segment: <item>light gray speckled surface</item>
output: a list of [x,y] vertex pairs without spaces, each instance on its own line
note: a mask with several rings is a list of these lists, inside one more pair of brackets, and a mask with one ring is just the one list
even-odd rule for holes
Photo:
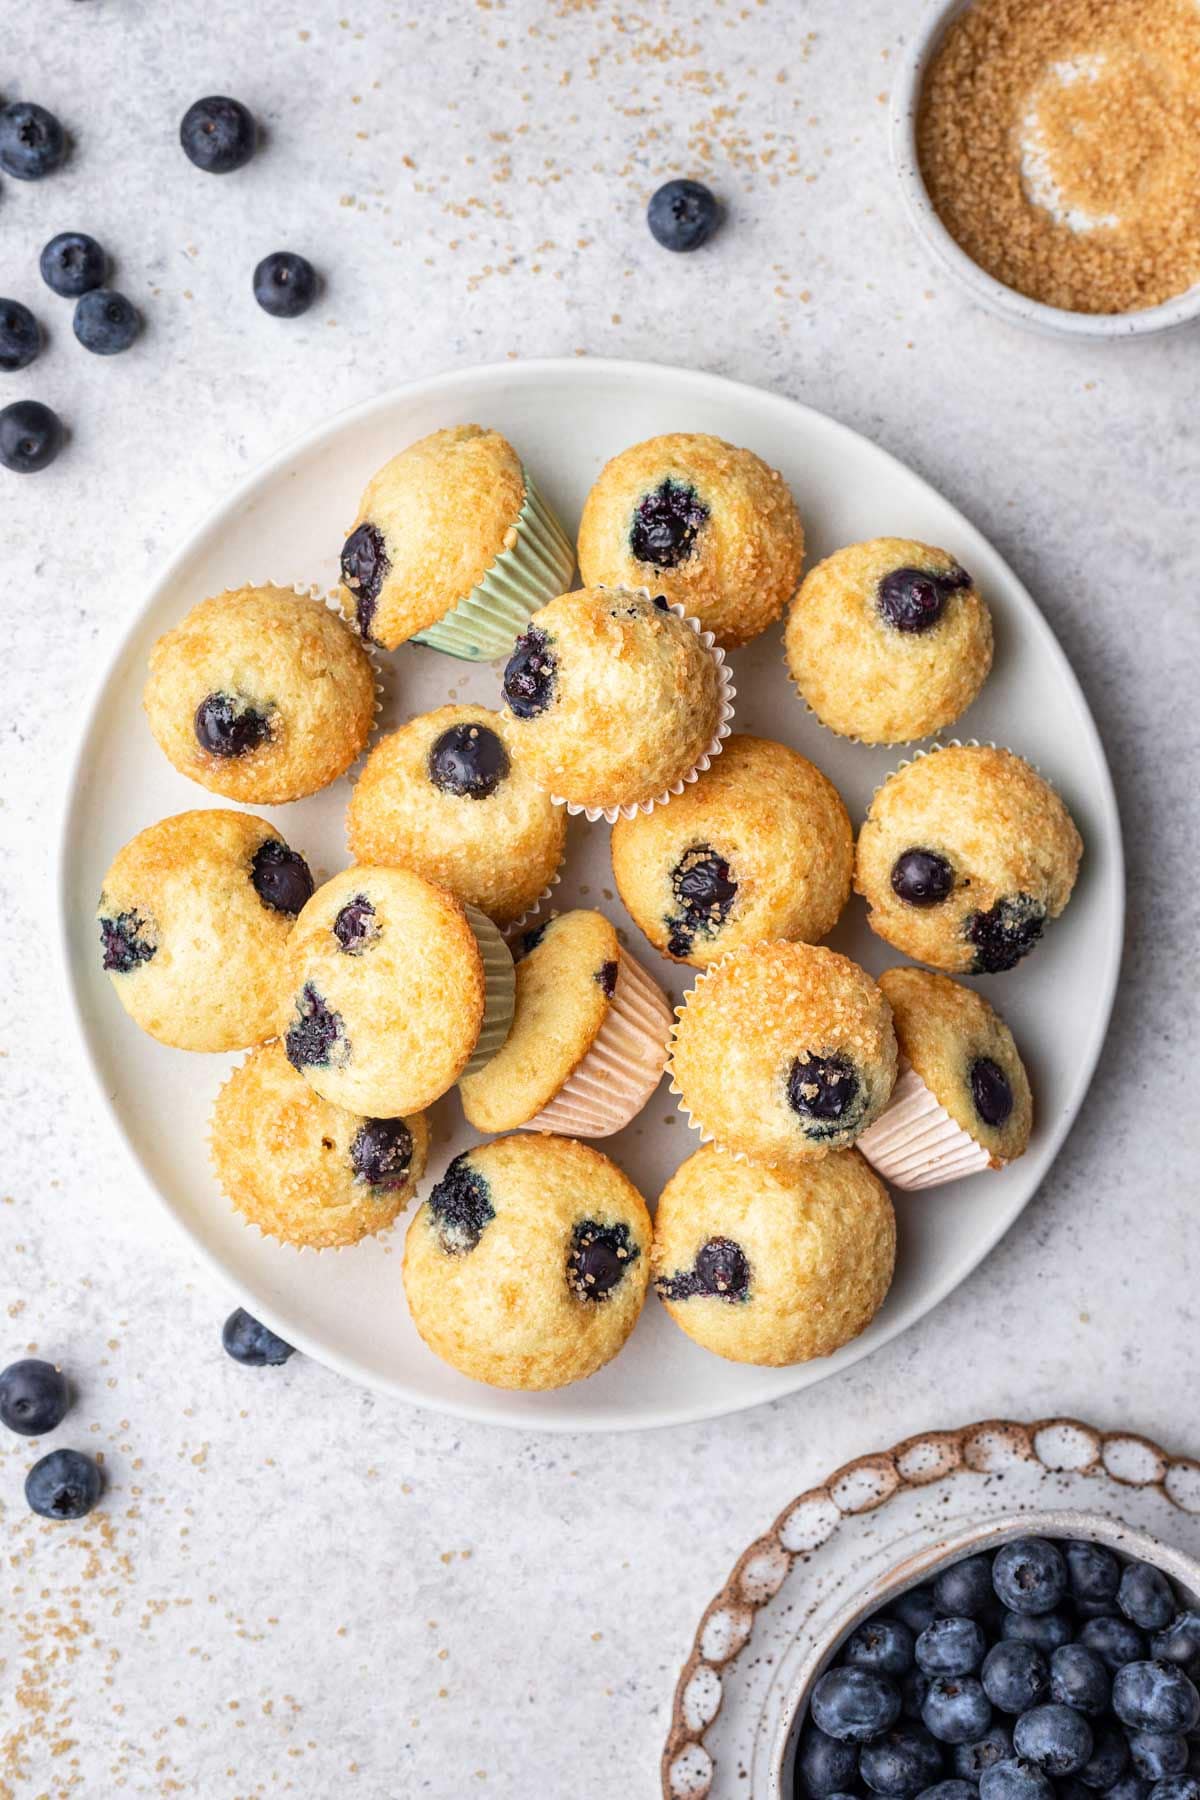
[[[42,362],[3,387],[59,406],[73,431],[69,453],[39,478],[0,480],[8,631],[3,729],[4,1121],[1,1360],[34,1346],[71,1367],[80,1399],[63,1437],[105,1452],[113,1487],[87,1529],[39,1528],[21,1505],[26,1443],[0,1443],[0,1795],[527,1795],[615,1800],[652,1792],[672,1681],[702,1606],[740,1550],[787,1498],[835,1461],[923,1426],[1062,1409],[1197,1450],[1200,1426],[1183,1380],[1196,1342],[1194,1034],[1197,617],[1195,336],[1097,352],[1015,334],[969,308],[923,265],[889,184],[882,101],[912,0],[729,3],[368,4],[366,0],[49,0],[5,15],[4,96],[41,99],[78,137],[71,167],[43,185],[1,184],[0,291],[34,304],[53,336]],[[1084,1114],[1046,1187],[999,1251],[923,1325],[834,1383],[753,1414],[647,1438],[554,1440],[469,1428],[374,1399],[299,1358],[282,1372],[243,1373],[220,1354],[216,1333],[224,1308],[130,1195],[133,1183],[91,1113],[47,967],[61,752],[99,660],[177,538],[257,461],[330,411],[421,373],[480,361],[577,350],[690,363],[772,386],[833,412],[913,463],[987,530],[1037,595],[1074,660],[1105,733],[1124,810],[1131,874],[1127,967],[1109,1047]],[[65,226],[101,236],[149,325],[135,352],[109,363],[86,357],[35,271],[38,247]],[[267,122],[268,148],[247,173],[220,182],[193,173],[173,144],[183,106],[208,90],[238,93]],[[648,190],[673,171],[707,173],[732,212],[721,240],[691,262],[657,251],[640,220]],[[329,275],[325,301],[302,323],[273,323],[249,299],[253,261],[282,244],[308,253]]]

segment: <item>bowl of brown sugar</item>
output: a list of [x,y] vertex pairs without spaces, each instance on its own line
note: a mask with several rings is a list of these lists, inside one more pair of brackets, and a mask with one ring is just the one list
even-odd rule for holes
[[914,36],[892,97],[892,148],[911,222],[934,256],[980,302],[1019,325],[1080,338],[1120,338],[1166,331],[1200,318],[1200,0],[934,0]]

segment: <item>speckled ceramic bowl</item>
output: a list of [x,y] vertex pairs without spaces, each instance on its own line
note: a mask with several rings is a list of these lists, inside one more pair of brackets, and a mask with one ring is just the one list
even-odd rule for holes
[[910,223],[936,263],[981,305],[1014,324],[1046,334],[1098,341],[1111,341],[1159,334],[1194,322],[1200,315],[1200,283],[1156,307],[1125,313],[1089,314],[1043,304],[998,281],[966,254],[947,230],[933,206],[917,159],[916,122],[926,73],[951,22],[975,0],[932,0],[918,20],[891,91],[891,142],[893,162]]

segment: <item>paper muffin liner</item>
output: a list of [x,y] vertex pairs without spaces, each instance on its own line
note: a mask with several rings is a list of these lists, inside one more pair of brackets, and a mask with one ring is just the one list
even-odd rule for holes
[[604,1137],[622,1129],[641,1111],[657,1087],[665,1065],[672,1020],[671,1006],[659,986],[623,948],[619,953],[617,981],[607,1014],[593,1045],[556,1096],[528,1122],[528,1128],[583,1138]]
[[908,767],[925,758],[935,756],[943,750],[951,748],[990,748],[1018,758],[1034,771],[1049,786],[1054,787],[1042,773],[1038,765],[1025,755],[993,740],[982,740],[973,737],[964,739],[956,737],[937,741],[914,750],[911,755],[903,758],[877,783],[872,794],[872,801],[892,778]]
[[413,636],[413,641],[467,661],[489,661],[511,652],[514,641],[525,630],[531,614],[568,589],[575,567],[575,549],[536,486],[530,472],[522,465],[526,496],[509,541],[474,588],[434,624]]
[[[716,644],[714,633],[703,629],[698,618],[686,614],[683,604],[675,603],[667,608],[694,631],[716,664],[719,684],[719,711],[717,731],[691,769],[659,794],[647,800],[618,806],[601,807],[578,804],[552,792],[550,798],[554,804],[565,806],[570,816],[584,815],[590,824],[602,818],[611,825],[619,818],[631,819],[640,813],[649,814],[657,805],[665,805],[688,784],[694,783],[723,749],[725,739],[731,734],[736,690],[723,648]],[[654,598],[647,587],[624,590],[648,601]],[[602,588],[608,584],[594,584]]]
[[682,1114],[689,1128],[697,1132],[702,1146],[711,1145],[715,1150],[737,1162],[749,1162],[750,1158],[746,1152],[719,1142],[690,1109],[674,1076],[672,1059],[678,1020],[682,1017],[686,1005],[702,982],[736,951],[730,951],[699,972],[690,988],[685,991],[678,1005],[673,1008],[675,1023],[671,1024],[666,1064],[669,1092],[677,1098],[677,1111]]
[[902,1059],[899,1076],[889,1103],[877,1121],[857,1138],[857,1146],[886,1183],[906,1191],[930,1188],[977,1173],[992,1166],[990,1154],[958,1125],[907,1061]]
[[516,938],[533,922],[547,901],[551,899],[554,889],[560,883],[562,876],[562,863],[547,884],[528,908],[518,917],[501,928],[503,937],[508,941]]
[[485,982],[485,1006],[483,1024],[473,1052],[458,1078],[475,1074],[487,1064],[503,1045],[509,1033],[515,1008],[515,970],[511,952],[498,927],[479,910],[464,902],[463,907],[482,956]]

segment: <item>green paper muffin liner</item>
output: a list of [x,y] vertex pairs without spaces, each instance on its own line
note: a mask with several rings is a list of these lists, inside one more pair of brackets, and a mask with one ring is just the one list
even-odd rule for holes
[[510,653],[515,639],[524,631],[532,614],[569,588],[575,565],[574,548],[523,465],[525,498],[515,526],[514,543],[502,550],[478,584],[435,624],[414,635],[413,641],[467,661],[489,661]]
[[482,957],[485,981],[485,1007],[483,1023],[475,1049],[459,1078],[476,1073],[485,1066],[504,1044],[511,1026],[515,1007],[515,970],[512,955],[497,926],[476,908],[464,903],[464,910],[475,937]]

